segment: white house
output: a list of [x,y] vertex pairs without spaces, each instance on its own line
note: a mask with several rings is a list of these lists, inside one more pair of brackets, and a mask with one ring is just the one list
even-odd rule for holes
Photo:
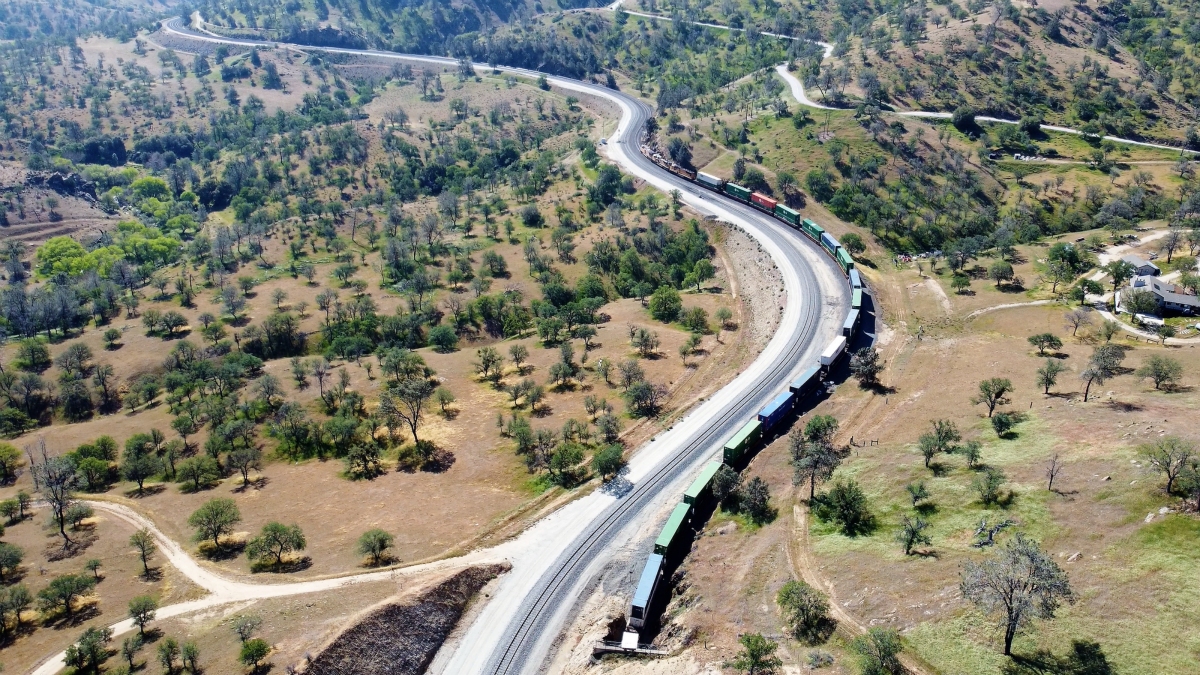
[[[1148,291],[1157,299],[1159,313],[1188,314],[1186,315],[1200,314],[1200,297],[1184,293],[1184,288],[1165,282],[1154,276],[1136,276],[1130,282],[1129,287]],[[1122,312],[1120,291],[1117,295],[1117,310]]]

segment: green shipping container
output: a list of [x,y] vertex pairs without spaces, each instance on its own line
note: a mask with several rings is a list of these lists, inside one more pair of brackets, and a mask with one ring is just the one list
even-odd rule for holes
[[675,507],[663,529],[655,542],[654,553],[665,556],[679,533],[687,523],[690,516],[691,504],[681,503]]
[[781,204],[780,204],[775,207],[774,214],[794,227],[798,227],[800,223],[799,213],[792,209]]
[[851,257],[843,247],[842,249],[838,249],[836,256],[837,260],[844,272],[848,273],[855,266]]
[[854,289],[852,293],[852,309],[861,309],[862,303],[862,289]]
[[726,183],[725,189],[728,194],[742,201],[749,201],[751,194],[751,190],[733,183]]
[[700,474],[686,490],[683,497],[683,502],[694,505],[699,500],[708,492],[713,478],[722,465],[720,462],[713,461],[704,466]]
[[802,230],[815,240],[819,242],[821,236],[824,232],[823,228],[822,228],[810,219],[804,219],[801,224]]
[[730,464],[740,458],[747,449],[761,438],[762,423],[756,419],[748,422],[725,444],[723,457],[726,464]]

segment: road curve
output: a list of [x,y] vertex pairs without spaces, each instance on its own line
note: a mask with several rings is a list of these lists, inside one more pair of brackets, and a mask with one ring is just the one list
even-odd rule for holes
[[[556,638],[580,599],[581,591],[637,530],[651,524],[704,462],[720,452],[721,443],[818,356],[824,345],[837,335],[850,298],[840,270],[813,243],[766,214],[703,189],[654,165],[637,151],[638,135],[652,111],[641,101],[606,88],[555,76],[546,76],[552,85],[606,99],[621,108],[622,117],[607,146],[609,158],[628,172],[664,190],[680,190],[683,200],[699,212],[736,224],[757,240],[782,273],[787,302],[781,309],[780,328],[757,359],[730,383],[632,456],[620,490],[599,490],[558,510],[509,543],[431,566],[469,563],[468,558],[509,560],[514,567],[453,651],[438,655],[432,670],[447,673],[521,673],[537,671],[549,656]],[[412,568],[294,584],[248,584],[230,581],[203,568],[176,544],[154,529],[167,559],[211,594],[205,598],[160,609],[162,619],[225,603],[327,590],[352,583],[386,579],[397,573],[414,573]],[[248,46],[273,46],[453,65],[453,59],[370,50],[327,48],[233,39],[191,31],[177,18],[163,23],[163,30],[184,39]],[[131,510],[106,504],[99,507],[142,527],[153,525]],[[62,667],[61,653],[33,671],[33,675],[52,675]],[[503,68],[508,72],[534,77],[542,74],[524,69]],[[112,626],[117,633],[131,630],[128,620]]]

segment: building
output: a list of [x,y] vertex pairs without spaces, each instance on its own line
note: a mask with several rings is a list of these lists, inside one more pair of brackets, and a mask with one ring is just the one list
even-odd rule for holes
[[1130,264],[1135,268],[1137,276],[1159,276],[1160,270],[1155,264],[1150,261],[1135,255],[1130,254],[1122,257],[1122,261]]
[[[1186,294],[1183,288],[1163,281],[1155,276],[1138,276],[1131,279],[1130,288],[1144,289],[1154,295],[1157,300],[1159,313],[1185,314],[1189,315],[1200,314],[1200,297],[1193,295]],[[1118,298],[1118,310],[1121,310],[1119,296]]]

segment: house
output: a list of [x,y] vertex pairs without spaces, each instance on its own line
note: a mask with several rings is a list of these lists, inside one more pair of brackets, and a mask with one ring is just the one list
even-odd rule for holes
[[1122,256],[1122,261],[1131,264],[1135,269],[1137,276],[1158,276],[1161,270],[1153,263],[1148,260],[1132,254]]
[[[1155,276],[1137,276],[1131,280],[1130,287],[1145,290],[1153,294],[1157,300],[1160,314],[1169,313],[1193,315],[1200,314],[1200,297],[1193,295],[1186,294],[1183,288],[1163,281]],[[1118,296],[1118,310],[1121,300]]]

